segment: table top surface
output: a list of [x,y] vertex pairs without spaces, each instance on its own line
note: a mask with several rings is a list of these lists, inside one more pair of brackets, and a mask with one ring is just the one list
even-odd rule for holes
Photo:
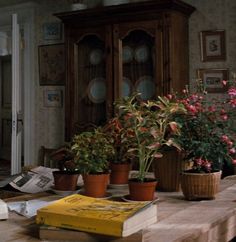
[[[173,241],[177,242],[184,241],[207,241],[218,242],[228,241],[236,236],[236,176],[232,176],[222,180],[221,179],[220,192],[216,195],[216,199],[212,200],[198,201],[185,201],[182,192],[157,192],[158,199],[157,204],[157,222],[141,232],[132,235],[127,238],[122,238],[111,241],[116,242],[121,241],[132,242],[142,241],[147,242],[169,242]],[[8,220],[0,221],[0,230],[1,234],[0,241],[20,241],[21,242],[29,241],[33,242],[40,241],[38,234],[38,227],[35,223],[35,218],[29,219],[10,211]],[[44,196],[49,193],[43,193],[41,194],[19,196],[14,199],[19,200],[26,200],[35,199],[35,196]],[[95,241],[94,237],[89,238],[85,242]],[[9,199],[5,199],[5,201],[13,201],[14,197]],[[110,189],[109,192],[114,192],[115,189]],[[123,189],[123,195],[127,192]],[[2,240],[2,236],[4,233],[4,240]]]

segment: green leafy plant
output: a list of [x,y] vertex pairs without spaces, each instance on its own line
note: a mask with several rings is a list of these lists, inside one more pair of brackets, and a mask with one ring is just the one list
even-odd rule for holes
[[77,168],[81,174],[93,174],[107,172],[108,170],[110,156],[114,155],[114,148],[110,141],[100,127],[98,127],[92,131],[84,132],[74,136],[71,145],[71,151],[73,155],[75,164]]
[[171,101],[165,97],[158,97],[158,100],[154,101],[147,101],[145,102],[140,99],[140,94],[135,93],[129,97],[124,98],[116,102],[116,107],[118,110],[118,118],[121,124],[124,129],[121,138],[121,144],[126,146],[131,159],[135,159],[138,161],[139,171],[138,169],[137,179],[142,182],[146,180],[146,175],[154,159],[162,156],[161,150],[163,146],[174,146],[178,148],[178,145],[172,137],[172,134],[179,134],[179,126],[177,122],[173,121],[173,115],[176,113],[184,113],[185,111],[184,105],[180,103]]
[[73,156],[70,150],[70,145],[71,144],[67,143],[65,145],[57,149],[56,149],[50,153],[49,158],[55,163],[56,163],[59,170],[65,173],[76,173],[78,169],[77,170],[76,165],[73,160]]
[[[185,154],[185,159],[193,161],[192,172],[213,172],[221,169],[223,162],[230,163],[235,162],[232,155],[234,155],[236,151],[235,144],[235,132],[232,128],[232,115],[235,115],[236,99],[236,89],[233,87],[229,88],[228,94],[228,98],[220,100],[212,97],[207,93],[200,79],[197,83],[197,91],[194,93],[190,93],[188,89],[184,90],[182,97],[177,97],[174,95],[170,95],[170,100],[174,100],[181,103],[185,106],[187,113],[180,115],[176,115],[175,121],[181,124],[181,135],[175,137]],[[226,85],[226,81],[222,82]]]
[[120,120],[118,116],[117,116],[111,119],[104,125],[103,130],[106,134],[114,148],[114,154],[111,158],[110,161],[113,163],[117,163],[117,164],[130,162],[129,155],[128,157],[128,152],[129,146],[124,143],[122,143],[122,137],[123,139],[126,133],[125,129]]

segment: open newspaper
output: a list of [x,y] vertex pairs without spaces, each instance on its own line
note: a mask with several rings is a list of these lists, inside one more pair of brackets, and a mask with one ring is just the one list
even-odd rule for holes
[[53,185],[54,181],[52,171],[57,170],[59,169],[53,169],[41,166],[38,167],[34,168],[29,171],[26,173],[19,174],[16,178],[9,183],[12,187],[22,192],[29,193],[36,193],[45,191],[50,190]]

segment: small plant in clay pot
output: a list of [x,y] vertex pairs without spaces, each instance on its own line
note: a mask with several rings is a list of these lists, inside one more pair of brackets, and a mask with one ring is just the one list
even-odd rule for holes
[[55,190],[70,191],[74,191],[77,189],[77,185],[79,174],[78,170],[74,161],[73,162],[73,157],[70,151],[67,147],[63,147],[51,153],[50,158],[58,163],[59,170],[57,171],[53,171]]
[[[72,143],[70,148],[74,158],[74,161],[79,172],[82,174],[84,182],[85,195],[96,197],[104,197],[106,194],[106,189],[109,182],[109,163],[110,157],[114,156],[114,148],[106,134],[100,126],[92,131],[83,132],[73,137]],[[100,190],[99,185],[102,185]]]
[[[157,183],[155,179],[151,180],[147,178],[147,174],[154,159],[162,157],[161,148],[166,145],[170,147],[173,146],[178,148],[178,145],[172,137],[173,133],[178,135],[180,127],[177,122],[173,121],[173,114],[184,112],[186,111],[183,104],[175,102],[176,103],[171,102],[165,97],[158,97],[158,100],[148,101],[142,101],[139,93],[135,93],[130,97],[124,98],[115,104],[119,111],[119,119],[124,127],[125,135],[123,135],[121,143],[128,147],[129,147],[128,152],[138,163],[138,172],[136,178],[129,180],[130,196],[133,200],[153,200],[155,188]],[[131,190],[132,187],[138,183],[144,185],[144,189],[145,191],[150,188],[150,193],[146,196],[141,194],[141,188],[136,188]],[[146,185],[150,182],[150,186]]]
[[114,148],[114,154],[110,159],[110,168],[111,172],[110,177],[110,181],[111,185],[117,185],[128,184],[129,173],[131,169],[131,162],[128,151],[129,147],[124,144],[121,143],[123,137],[126,133],[118,117],[116,116],[108,121],[106,125],[103,128],[103,130],[106,134]]

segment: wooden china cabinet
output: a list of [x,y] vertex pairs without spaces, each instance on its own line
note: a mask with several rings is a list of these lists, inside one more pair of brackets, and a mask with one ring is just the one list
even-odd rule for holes
[[66,56],[66,94],[65,98],[66,106],[66,140],[69,141],[74,134],[88,129],[94,125],[102,125],[114,112],[113,102],[118,98],[130,95],[134,91],[140,92],[143,100],[152,99],[159,95],[167,94],[172,91],[180,91],[188,82],[188,18],[195,8],[179,0],[157,0],[88,9],[54,14],[63,21],[64,25]]

